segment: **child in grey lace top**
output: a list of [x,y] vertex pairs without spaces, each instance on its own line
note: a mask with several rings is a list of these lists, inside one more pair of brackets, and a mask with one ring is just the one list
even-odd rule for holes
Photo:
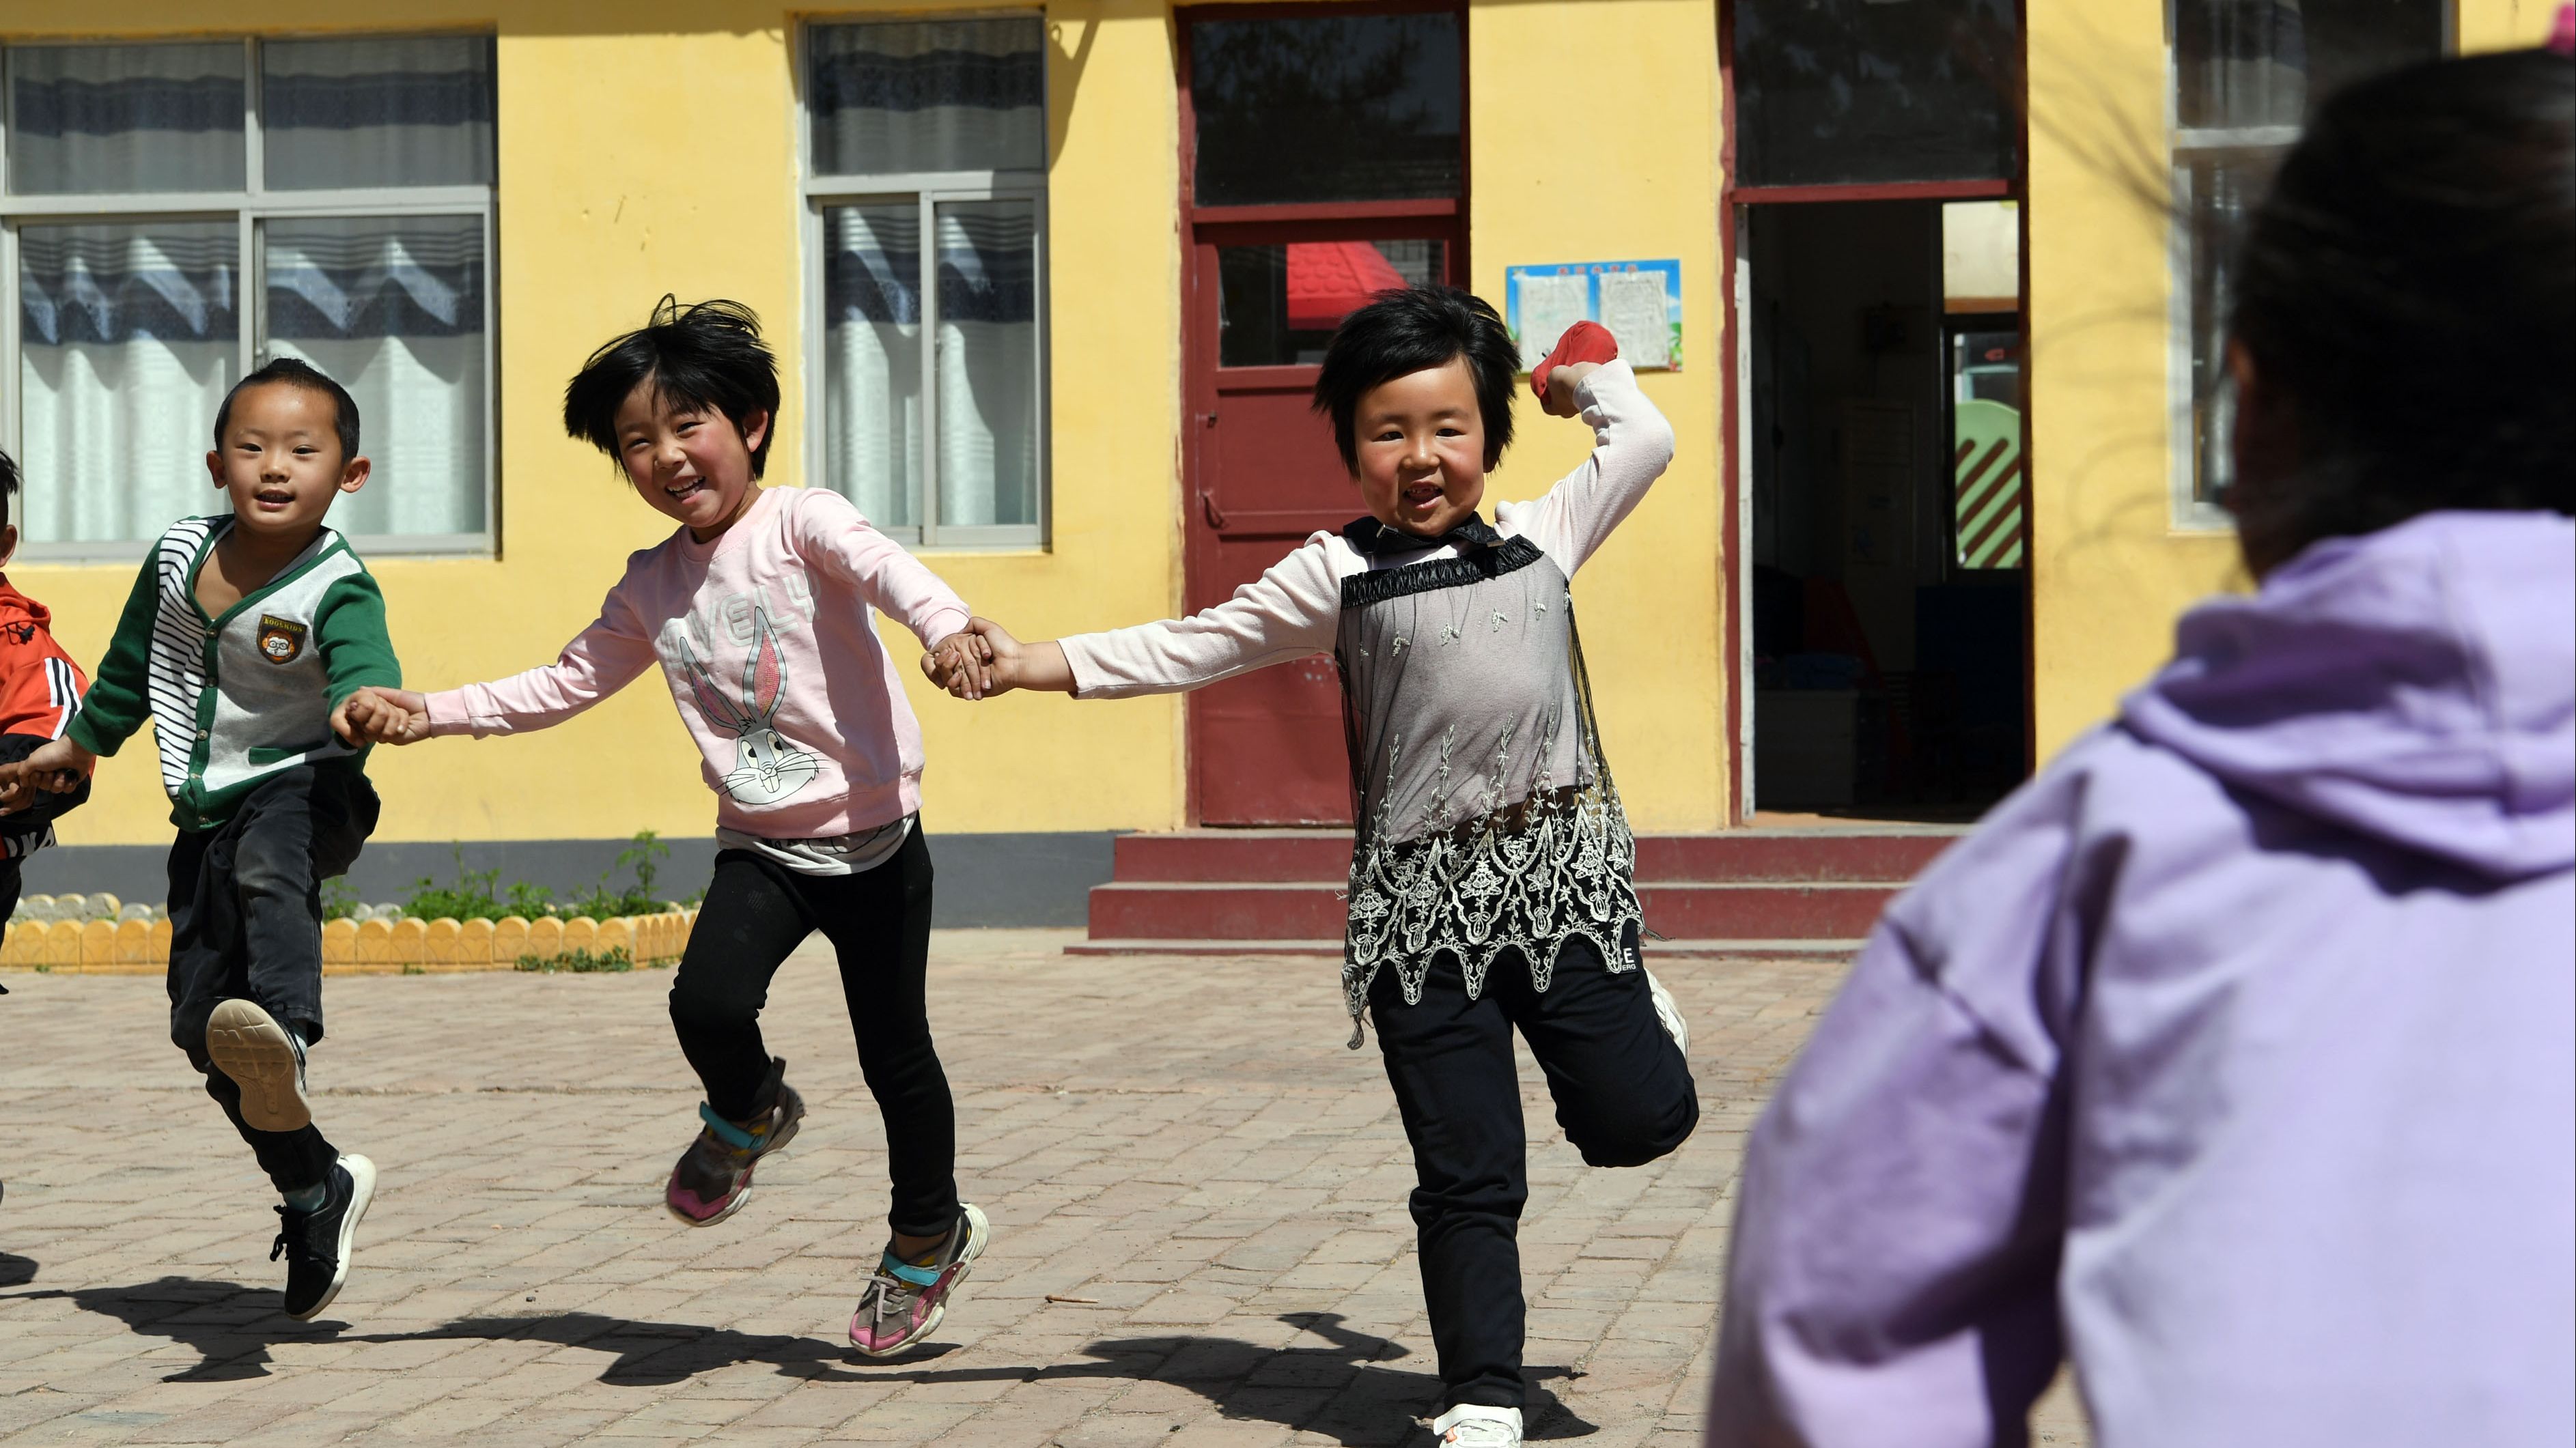
[[[1458,955],[1472,997],[1497,955],[1517,949],[1544,990],[1557,950],[1570,935],[1590,937],[1614,970],[1632,967],[1638,912],[1631,882],[1633,847],[1593,731],[1567,583],[1670,463],[1674,434],[1623,361],[1554,368],[1548,410],[1582,417],[1597,433],[1593,455],[1535,502],[1498,505],[1495,528],[1475,517],[1485,472],[1508,439],[1509,400],[1483,405],[1482,448],[1449,469],[1432,460],[1457,440],[1380,438],[1355,414],[1343,446],[1373,514],[1339,533],[1319,533],[1226,602],[1192,616],[1023,647],[990,622],[976,621],[996,649],[992,687],[1055,688],[1086,699],[1189,690],[1259,667],[1325,652],[1337,656],[1352,724],[1353,776],[1359,797],[1344,985],[1355,1025],[1377,970],[1394,964],[1408,1000],[1418,1000],[1431,959],[1444,950]],[[1362,461],[1375,446],[1400,454],[1377,476]]]
[[962,698],[1023,686],[1103,698],[1192,689],[1260,666],[1331,652],[1341,673],[1357,809],[1343,984],[1355,1025],[1371,1019],[1416,1157],[1421,1266],[1445,1390],[1439,1434],[1472,1420],[1487,1441],[1519,1443],[1524,1320],[1515,1234],[1527,1181],[1513,1032],[1541,1064],[1568,1137],[1593,1165],[1640,1165],[1677,1149],[1699,1119],[1680,1014],[1639,961],[1633,843],[1594,728],[1568,582],[1671,461],[1674,436],[1599,327],[1579,325],[1532,379],[1551,414],[1582,417],[1597,433],[1591,458],[1533,504],[1499,506],[1495,527],[1477,517],[1486,476],[1509,441],[1517,354],[1492,309],[1459,291],[1428,288],[1386,293],[1345,320],[1329,348],[1315,392],[1370,516],[1310,540],[1225,603],[1190,617],[1025,646],[985,619],[971,622],[993,654],[986,668],[925,658],[924,669]]

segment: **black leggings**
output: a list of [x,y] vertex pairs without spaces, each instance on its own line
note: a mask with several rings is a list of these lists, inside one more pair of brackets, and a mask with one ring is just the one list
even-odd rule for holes
[[1676,1150],[1698,1123],[1698,1106],[1686,1059],[1660,1025],[1641,969],[1611,974],[1591,942],[1578,936],[1560,948],[1549,990],[1539,993],[1518,950],[1493,961],[1480,998],[1470,1001],[1453,955],[1437,956],[1418,1003],[1405,1003],[1395,969],[1380,970],[1370,992],[1371,1016],[1416,1162],[1418,1182],[1409,1202],[1417,1227],[1420,1272],[1444,1390],[1443,1409],[1463,1403],[1516,1408],[1524,1405],[1524,1321],[1517,1227],[1527,1194],[1524,1126],[1512,1036],[1516,1027],[1545,1075],[1560,1126],[1589,1166],[1639,1166]]
[[936,1236],[949,1230],[961,1210],[954,1178],[955,1124],[950,1090],[926,1020],[926,973],[934,869],[918,823],[898,853],[872,870],[845,876],[804,875],[749,851],[723,850],[671,991],[670,1010],[681,1048],[705,1085],[707,1103],[726,1120],[746,1121],[766,1105],[756,1100],[771,1060],[757,1023],[772,977],[811,931],[820,930],[835,948],[862,1069],[883,1118],[892,1183],[889,1225],[902,1236]]

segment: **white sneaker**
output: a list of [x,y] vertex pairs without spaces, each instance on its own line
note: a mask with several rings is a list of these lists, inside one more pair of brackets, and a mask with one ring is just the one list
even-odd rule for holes
[[1686,1020],[1671,994],[1649,971],[1645,971],[1646,980],[1654,1009],[1664,1029],[1679,1047],[1686,1052],[1689,1044],[1689,1033]]
[[1432,1428],[1440,1444],[1469,1448],[1519,1448],[1523,1441],[1523,1417],[1521,1409],[1462,1404],[1451,1409],[1434,1421]]

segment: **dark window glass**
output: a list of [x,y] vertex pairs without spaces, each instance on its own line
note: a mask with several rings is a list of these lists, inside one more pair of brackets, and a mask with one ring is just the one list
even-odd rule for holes
[[1872,184],[2009,178],[2017,169],[2017,139],[2009,88],[2020,48],[2012,0],[1743,0],[1734,7],[1733,58],[1739,182],[1748,185]]
[[1219,248],[1221,365],[1229,367],[1320,363],[1326,345],[1342,318],[1383,289],[1445,281],[1444,244],[1434,240],[1316,242]]
[[1045,165],[1044,38],[1042,21],[1035,16],[987,19],[871,22],[814,26],[807,34],[812,167],[818,175],[893,174],[960,170],[1035,169]]
[[2299,126],[2328,95],[2353,80],[2439,55],[2442,44],[2442,6],[2435,0],[2182,0],[2176,15],[2177,116],[2187,129]]
[[2246,219],[2268,187],[2270,175],[2308,116],[2341,86],[2376,73],[2436,58],[2443,52],[2442,0],[2179,0],[2176,13],[2174,198],[2189,231],[2192,497],[2201,503],[2220,504],[2232,473],[2233,392],[2224,367],[2226,331],[2234,300],[2233,256]]
[[1460,26],[1454,13],[1427,14],[1204,21],[1191,29],[1191,91],[1196,137],[1195,199],[1201,206],[1459,197],[1462,193]]

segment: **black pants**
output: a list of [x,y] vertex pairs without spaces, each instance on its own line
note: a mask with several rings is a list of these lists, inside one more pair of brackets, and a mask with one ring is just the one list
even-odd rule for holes
[[755,1099],[770,1066],[758,1020],[773,974],[810,932],[820,929],[835,949],[863,1073],[880,1110],[889,1151],[892,1231],[909,1236],[936,1236],[949,1230],[960,1210],[954,1175],[954,1104],[926,1019],[926,970],[934,869],[918,823],[898,853],[874,869],[850,876],[803,875],[748,851],[723,850],[672,988],[669,1007],[681,1047],[705,1086],[708,1105],[727,1120],[746,1120],[769,1104]]
[[1516,951],[1494,961],[1479,1000],[1469,1001],[1454,957],[1438,957],[1418,1004],[1405,1004],[1395,970],[1382,970],[1371,988],[1371,1017],[1415,1157],[1418,1183],[1410,1198],[1425,1294],[1444,1390],[1443,1406],[1523,1407],[1524,1302],[1516,1237],[1527,1193],[1524,1126],[1511,1032],[1517,1026],[1547,1078],[1559,1124],[1590,1166],[1636,1166],[1673,1152],[1698,1124],[1698,1105],[1686,1060],[1655,1017],[1643,971],[1610,974],[1594,946],[1578,937],[1560,951],[1549,990],[1534,991],[1527,964]]
[[292,767],[261,783],[216,829],[180,832],[168,859],[168,903],[172,935],[167,984],[171,1007],[171,1035],[282,1194],[323,1183],[339,1154],[314,1124],[286,1134],[253,1130],[240,1115],[240,1086],[212,1066],[206,1052],[205,1031],[213,1008],[227,997],[251,999],[309,1045],[322,1039],[320,884],[347,871],[377,822],[380,802],[362,774],[344,765]]

